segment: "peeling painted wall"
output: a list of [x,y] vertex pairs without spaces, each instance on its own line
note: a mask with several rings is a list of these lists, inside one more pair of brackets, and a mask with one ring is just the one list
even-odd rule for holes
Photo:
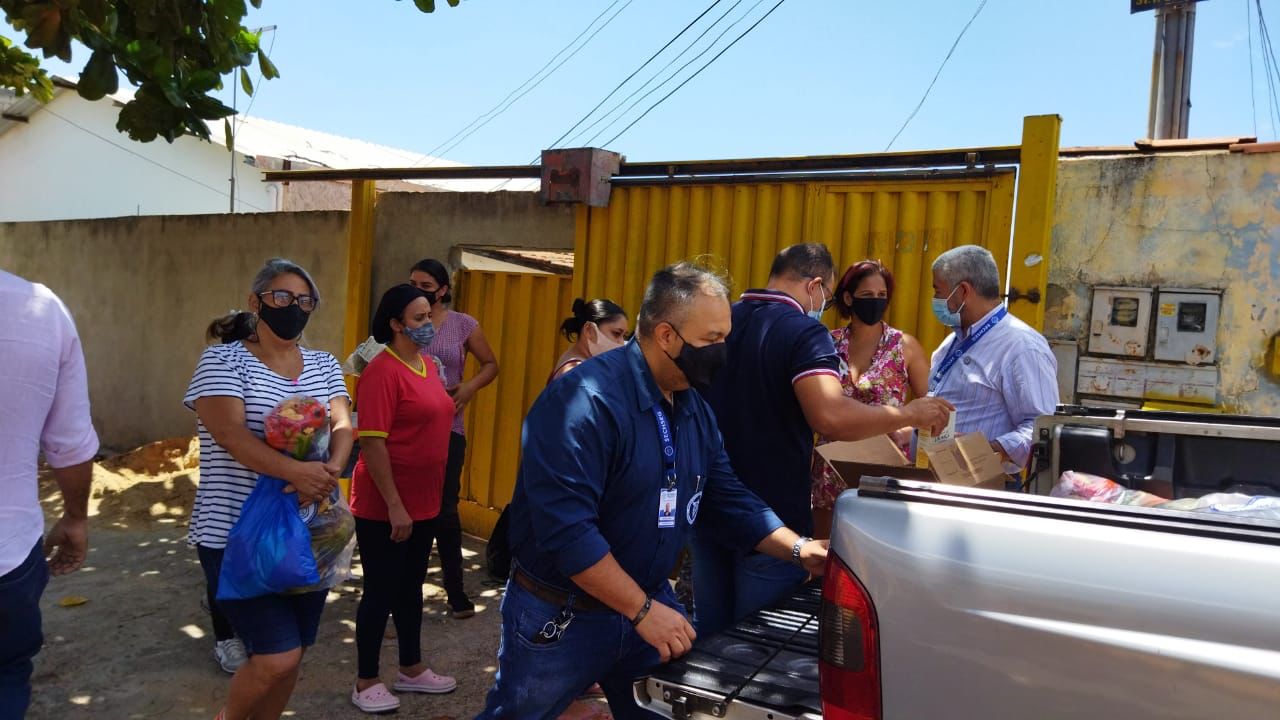
[[1280,261],[1276,246],[1280,241],[1280,153],[1240,154],[1206,153],[1063,160],[1060,164],[1048,292],[1045,333],[1050,339],[1077,340],[1083,353],[1088,331],[1092,285],[1106,285],[1217,288],[1225,290],[1217,338],[1221,373],[1218,402],[1234,412],[1280,416],[1280,383],[1266,374],[1271,339],[1280,332]]

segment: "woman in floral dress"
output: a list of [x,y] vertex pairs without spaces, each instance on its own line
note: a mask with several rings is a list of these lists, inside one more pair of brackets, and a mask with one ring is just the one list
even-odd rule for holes
[[[866,260],[849,267],[835,289],[835,306],[849,324],[831,332],[841,364],[841,378],[844,394],[868,405],[903,406],[912,397],[924,397],[928,387],[929,359],[917,339],[890,326],[883,320],[893,294],[894,284],[893,274],[878,261]],[[815,525],[815,537],[829,537],[834,500],[848,487],[815,451],[812,467],[812,502]],[[904,453],[910,455],[911,429],[905,429],[892,436]],[[829,441],[820,437],[818,445]]]

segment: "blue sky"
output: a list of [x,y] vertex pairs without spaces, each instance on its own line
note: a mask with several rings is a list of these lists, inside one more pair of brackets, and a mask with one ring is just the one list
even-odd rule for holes
[[[882,151],[916,103],[978,0],[789,0],[709,68],[608,147],[636,161],[868,152]],[[421,14],[406,0],[266,0],[249,18],[253,25],[277,25],[273,57],[283,76],[260,87],[252,115],[425,153],[497,104],[589,25],[614,0],[466,0],[456,9],[439,0],[436,14]],[[990,0],[955,52],[922,110],[893,147],[900,150],[1018,143],[1023,115],[1056,113],[1064,117],[1062,145],[1128,144],[1146,134],[1154,15],[1129,15],[1126,0]],[[613,21],[545,81],[445,156],[469,164],[517,164],[529,162],[709,4],[711,0],[632,0]],[[1191,119],[1192,136],[1252,135],[1246,10],[1254,0],[1207,0],[1198,4]],[[1254,42],[1258,133],[1266,140],[1274,139],[1255,21]],[[775,0],[743,0],[724,24],[756,8],[721,41],[721,47],[774,5]],[[692,37],[692,32],[637,77],[645,80]],[[1262,0],[1269,19],[1280,32],[1280,0]],[[611,137],[666,90],[653,95],[595,145]],[[694,32],[735,3],[723,0]],[[717,52],[718,47],[688,69],[683,77]],[[54,63],[50,69],[76,71]]]

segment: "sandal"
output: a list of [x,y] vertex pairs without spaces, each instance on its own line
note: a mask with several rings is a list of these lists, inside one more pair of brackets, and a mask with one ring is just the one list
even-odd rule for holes
[[433,694],[446,694],[452,692],[458,687],[455,678],[439,675],[428,669],[415,677],[410,677],[401,672],[393,686],[396,691]]
[[376,714],[392,712],[400,708],[400,701],[382,683],[378,683],[361,692],[354,686],[351,698],[352,703],[365,713]]

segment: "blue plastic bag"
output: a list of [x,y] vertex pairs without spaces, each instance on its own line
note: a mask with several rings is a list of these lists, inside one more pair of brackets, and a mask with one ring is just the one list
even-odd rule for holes
[[245,501],[239,518],[229,533],[218,582],[217,600],[238,600],[286,592],[319,583],[320,579],[311,544],[311,532],[300,516],[297,495],[283,492],[286,486],[284,481],[268,476],[260,476],[255,488]]

